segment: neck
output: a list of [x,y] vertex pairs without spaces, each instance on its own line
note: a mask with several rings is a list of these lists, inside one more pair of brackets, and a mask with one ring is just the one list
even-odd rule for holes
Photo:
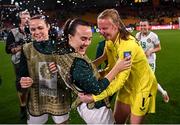
[[115,37],[111,40],[114,44],[115,43],[118,36],[118,33],[116,33]]
[[146,36],[149,34],[149,31],[145,32],[141,33]]
[[49,40],[49,38],[47,38],[43,40],[36,40],[36,42],[44,42]]
[[20,25],[19,27],[21,32],[24,33],[24,26]]

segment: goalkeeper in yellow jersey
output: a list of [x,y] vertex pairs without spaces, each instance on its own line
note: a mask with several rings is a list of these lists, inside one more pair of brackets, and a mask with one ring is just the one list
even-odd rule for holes
[[149,65],[145,54],[143,50],[134,37],[127,31],[126,31],[125,27],[120,19],[118,12],[114,9],[105,9],[98,17],[97,22],[100,32],[106,40],[105,51],[103,55],[94,62],[98,66],[103,60],[108,59],[109,66],[110,70],[112,67],[119,58],[122,59],[127,56],[131,56],[131,60],[132,64],[131,68],[120,73],[116,77],[104,91],[99,95],[86,95],[82,93],[79,93],[79,97],[80,97],[82,101],[86,102],[97,101],[101,100],[108,96],[110,96],[116,92],[118,92],[117,95],[114,111],[115,120],[117,124],[121,124],[125,123],[130,116],[130,123],[135,124],[142,123],[144,118],[147,113],[155,113],[155,103],[157,88],[157,82],[154,74]]

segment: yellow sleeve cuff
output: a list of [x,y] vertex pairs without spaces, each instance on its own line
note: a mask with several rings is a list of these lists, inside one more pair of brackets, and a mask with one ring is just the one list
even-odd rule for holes
[[94,96],[93,94],[92,97],[95,103],[97,101],[96,98],[95,94]]
[[107,90],[104,90],[101,94],[97,95],[92,95],[94,102],[96,102],[102,100],[107,97],[111,95],[110,94],[109,95]]

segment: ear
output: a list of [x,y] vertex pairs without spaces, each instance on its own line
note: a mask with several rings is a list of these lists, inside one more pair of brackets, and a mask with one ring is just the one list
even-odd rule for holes
[[47,25],[48,29],[49,31],[50,29],[50,24]]
[[69,42],[72,38],[72,35],[70,34],[68,34],[68,36]]
[[119,27],[117,24],[112,23],[113,29],[117,30]]

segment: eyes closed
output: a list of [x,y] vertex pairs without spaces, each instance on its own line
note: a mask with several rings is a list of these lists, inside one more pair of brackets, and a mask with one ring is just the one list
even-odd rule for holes
[[88,38],[89,37],[81,37],[80,39],[83,41],[88,41],[86,40],[91,41],[92,39],[92,37]]

